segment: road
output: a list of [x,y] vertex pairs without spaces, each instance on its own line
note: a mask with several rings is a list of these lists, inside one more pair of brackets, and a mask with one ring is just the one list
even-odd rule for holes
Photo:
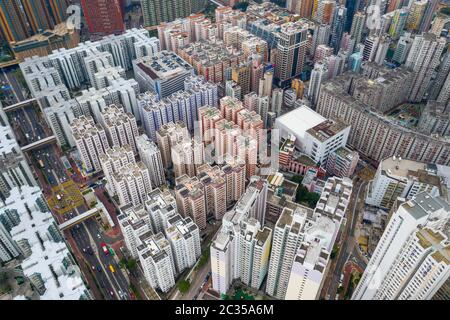
[[[100,287],[103,297],[107,300],[126,299],[130,299],[130,295],[128,290],[129,286],[118,265],[114,259],[110,254],[105,255],[101,247],[104,239],[98,237],[99,233],[93,231],[98,229],[97,223],[94,220],[90,219],[76,227],[75,227],[69,231],[77,246],[82,252],[84,263],[87,263],[89,268],[91,268],[97,283]],[[109,268],[111,264],[114,268],[116,273],[112,273]],[[80,265],[83,261],[79,261]]]
[[23,89],[19,82],[16,78],[13,73],[13,71],[18,66],[11,68],[1,68],[0,77],[0,83],[4,83],[10,86],[12,90],[8,91],[13,95],[10,98],[8,105],[9,104],[14,104],[26,100],[26,98],[22,90]]
[[353,192],[349,206],[347,210],[347,223],[343,232],[340,245],[340,249],[338,255],[331,264],[323,288],[321,296],[326,299],[330,300],[334,300],[336,296],[337,290],[340,284],[340,278],[345,264],[349,258],[354,256],[354,252],[358,250],[356,243],[357,243],[357,239],[355,239],[355,229],[358,222],[359,214],[362,210],[364,206],[365,189],[368,184],[357,177],[354,181],[354,190],[358,190],[357,193]]
[[19,141],[19,145],[22,147],[40,140],[50,136],[53,134],[51,130],[48,126],[40,110],[38,105],[36,103],[32,103],[21,108],[8,112],[9,121]]
[[[190,287],[188,292],[183,295],[176,289],[174,296],[173,294],[171,300],[178,300],[176,299],[185,300],[196,300],[200,292],[208,274],[211,271],[210,266],[210,258],[199,270],[195,271],[196,264],[185,278],[190,280]],[[221,224],[216,222],[213,226],[210,226],[211,230],[202,242],[202,251],[208,248],[211,241],[215,238],[217,234],[220,230]]]

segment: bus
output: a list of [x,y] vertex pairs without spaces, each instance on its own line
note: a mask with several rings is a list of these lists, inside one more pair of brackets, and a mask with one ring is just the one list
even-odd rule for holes
[[110,271],[113,273],[115,273],[115,270],[113,266],[112,265],[111,263],[109,266]]

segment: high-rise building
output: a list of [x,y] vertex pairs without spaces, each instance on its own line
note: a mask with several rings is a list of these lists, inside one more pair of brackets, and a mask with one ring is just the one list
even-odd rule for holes
[[225,295],[234,280],[239,279],[245,284],[255,289],[259,289],[267,273],[271,245],[272,231],[268,226],[263,228],[259,222],[244,212],[235,210],[227,212],[222,221],[222,227],[213,242],[210,248],[212,279],[212,286],[214,290]]
[[17,257],[21,254],[19,249],[16,243],[14,242],[5,226],[0,222],[0,262],[4,263],[9,261]]
[[317,10],[314,17],[315,21],[319,23],[328,24],[332,25],[334,15],[336,8],[336,2],[332,0],[318,0]]
[[352,297],[353,300],[370,300],[374,299],[385,300],[407,300],[411,299],[426,300],[431,298],[445,282],[450,273],[448,252],[449,248],[448,240],[443,232],[450,215],[450,205],[443,198],[434,197],[425,192],[417,194],[414,198],[399,205],[391,217],[362,277]]
[[[420,131],[405,127],[398,122],[393,122],[381,112],[375,112],[372,106],[372,112],[366,112],[370,107],[359,99],[371,100],[361,94],[355,95],[350,88],[351,84],[358,84],[360,80],[351,79],[356,75],[352,73],[346,73],[323,84],[321,90],[316,110],[323,116],[332,119],[343,121],[351,127],[348,143],[360,153],[378,161],[394,156],[399,156],[406,159],[444,165],[450,165],[450,144],[439,135],[422,134]],[[407,96],[412,81],[407,79],[413,75],[408,75],[404,68],[395,68],[393,80],[396,85],[388,85],[385,97],[386,101],[401,100],[401,96]],[[387,72],[382,78],[392,77]],[[350,119],[359,119],[356,123]],[[378,95],[371,94],[374,99]],[[343,113],[347,116],[342,117]],[[380,66],[375,65],[378,69]]]
[[80,155],[80,159],[81,161],[83,174],[95,173],[102,170],[99,158],[102,155],[110,148],[106,132],[104,128],[100,125],[95,123],[92,117],[81,116],[81,117],[74,119],[71,124],[71,128],[74,141]]
[[296,99],[302,99],[304,94],[305,86],[304,82],[299,79],[293,79],[291,83],[291,88],[295,91],[296,95]]
[[319,240],[314,240],[310,242],[302,242],[300,245],[293,261],[290,277],[286,291],[285,300],[318,300],[322,286],[323,280],[326,274],[327,269],[326,268],[331,254],[322,246]]
[[191,0],[141,0],[141,6],[143,14],[144,22],[144,26],[148,27],[153,26],[159,25],[163,22],[170,22],[175,20],[178,18],[184,18],[190,15],[192,11],[191,6]]
[[[431,28],[429,31],[429,33],[435,34],[436,36],[440,36],[444,28],[448,21],[448,15],[441,13],[437,13],[435,18],[433,20]],[[424,19],[421,21],[424,21],[425,20],[425,16]]]
[[177,214],[176,204],[175,199],[167,189],[162,192],[159,188],[153,190],[147,195],[147,199],[142,205],[134,206],[130,204],[120,207],[120,213],[117,218],[124,238],[125,244],[133,257],[138,259],[138,248],[141,235],[149,231],[155,234],[162,232],[168,227],[168,220]]
[[10,126],[6,123],[2,125],[3,119],[0,117],[0,195],[0,199],[4,200],[9,197],[12,188],[26,186],[35,186],[36,184],[33,173],[21,149],[16,140],[13,132]]
[[53,29],[55,25],[54,21],[51,19],[49,9],[51,9],[46,6],[45,1],[39,0],[26,0],[21,2],[28,22],[31,29],[34,34],[42,32],[48,29]]
[[[419,120],[418,126],[418,130],[424,134],[440,136],[444,137],[450,135],[450,104],[444,103],[449,99],[442,101],[437,101],[429,100]],[[440,93],[445,93],[445,86],[447,86],[447,95],[448,93],[449,79],[448,74],[446,82]]]
[[12,0],[8,1],[2,1],[0,4],[0,29],[3,36],[8,42],[16,42],[24,39],[30,36],[25,15],[24,14],[21,9],[21,5],[19,0]]
[[393,157],[385,160],[380,163],[374,178],[369,185],[366,200],[368,204],[390,210],[398,197],[404,198],[409,201],[416,195],[421,192],[426,192],[431,196],[444,196],[445,184],[440,180],[442,179],[438,174],[437,170],[434,166],[419,162]]
[[410,33],[405,33],[404,35],[399,38],[396,49],[392,58],[392,60],[400,64],[403,64],[406,60],[409,53],[409,51],[413,42],[413,38],[412,38]]
[[375,55],[374,62],[378,64],[379,65],[383,65],[386,56],[391,43],[391,40],[389,36],[384,35],[380,37],[377,50]]
[[217,107],[218,103],[218,86],[212,83],[202,81],[201,83],[193,85],[185,84],[185,91],[179,91],[160,101],[155,96],[150,93],[144,94],[138,97],[141,108],[143,126],[148,136],[154,141],[156,138],[156,132],[161,129],[163,125],[172,122],[176,122],[180,121],[184,123],[188,131],[194,131],[195,123],[198,119],[198,110],[203,106],[210,106]]
[[[84,300],[92,298],[79,273],[74,272],[76,263],[48,207],[44,196],[38,187],[22,186],[24,187],[12,189],[11,194],[0,206],[0,217],[13,213],[15,219],[11,220],[12,224],[7,227],[3,225],[4,219],[0,219],[0,258],[2,254],[3,239],[2,234],[5,228],[22,258],[20,262],[21,275],[29,280],[34,292],[40,296],[40,300]],[[15,298],[26,299],[23,295]],[[12,247],[10,253],[14,254]]]
[[159,188],[153,190],[147,195],[147,199],[144,203],[145,208],[150,219],[151,224],[151,228],[155,234],[159,232],[163,232],[169,225],[169,219],[178,214],[176,205],[176,201],[169,190],[165,188],[163,192]]
[[251,75],[252,67],[251,63],[247,62],[243,62],[238,65],[234,67],[230,68],[231,73],[231,77],[229,79],[236,83],[240,88],[242,96],[243,95],[245,95],[251,91]]
[[370,36],[365,39],[363,52],[362,53],[363,61],[374,61],[377,51],[380,38],[379,36]]
[[160,99],[166,98],[172,94],[184,89],[184,82],[186,78],[194,75],[194,68],[173,52],[166,51],[162,51],[153,56],[149,56],[133,61],[133,66],[135,78],[138,83],[142,91],[151,91],[157,93]]
[[[355,40],[356,45],[357,44],[361,42],[366,23],[366,14],[363,12],[358,11],[353,17],[353,21],[351,25],[350,34]],[[350,2],[352,1],[348,1],[346,2]]]
[[186,127],[183,122],[176,122],[178,123],[169,122],[169,123],[162,125],[160,129],[156,133],[156,141],[158,146],[161,151],[161,155],[163,164],[165,169],[171,168],[172,164],[172,160],[171,151],[173,146],[183,141],[188,140],[190,136],[188,131]]
[[147,198],[147,194],[152,191],[152,187],[149,170],[142,162],[134,163],[131,162],[121,167],[120,171],[112,173],[112,183],[114,184],[114,188],[118,197],[120,206],[124,206],[130,204],[136,206],[144,203]]
[[402,8],[394,11],[394,12],[391,24],[389,28],[389,35],[395,40],[399,38],[401,36],[406,25],[407,20],[409,11],[407,8]]
[[357,18],[358,13],[360,13],[359,9],[360,3],[363,1],[359,0],[346,0],[345,2],[345,6],[347,10],[347,19],[344,30],[346,32],[350,32],[351,28],[353,27],[354,19]]
[[209,40],[201,40],[179,48],[178,52],[179,56],[193,66],[197,74],[203,76],[206,81],[210,81],[216,83],[220,83],[225,82],[226,79],[225,72],[227,68],[237,66],[239,62],[245,60],[242,51],[229,51],[227,47],[222,43],[212,41],[208,39]]
[[165,235],[171,246],[176,269],[178,274],[182,273],[185,270],[194,266],[201,254],[201,249],[199,228],[197,226],[190,217],[183,218],[178,213],[167,220],[167,227],[164,231]]
[[414,71],[415,75],[414,81],[412,82],[409,100],[413,102],[420,102],[428,89],[431,79],[435,69],[439,64],[441,55],[446,45],[446,41],[444,38],[428,33],[416,36],[415,37],[405,64],[406,67]]
[[359,160],[359,155],[357,151],[352,151],[346,147],[342,147],[330,153],[326,165],[326,170],[328,174],[340,177],[351,177],[355,171]]
[[129,145],[126,145],[122,147],[113,147],[110,149],[106,150],[105,154],[100,155],[99,160],[101,164],[103,172],[107,181],[106,188],[111,195],[115,195],[116,193],[115,185],[114,185],[112,177],[114,173],[119,172],[125,166],[131,163],[133,164],[136,163],[134,153],[132,149]]
[[151,231],[142,234],[139,238],[138,254],[144,273],[145,278],[154,289],[158,289],[164,292],[168,292],[175,284],[176,269],[172,249],[170,243],[162,233],[153,234]]
[[439,6],[440,1],[438,0],[429,0],[427,4],[425,11],[423,15],[419,31],[422,33],[423,32],[428,32],[432,21],[435,14]]
[[314,31],[313,38],[310,50],[310,54],[314,56],[317,48],[320,45],[328,45],[329,43],[331,31],[331,26],[327,24],[315,24],[314,27]]
[[292,265],[296,255],[299,246],[302,240],[302,227],[305,213],[299,209],[294,210],[285,207],[274,228],[273,235],[272,248],[267,278],[266,291],[267,294],[278,299],[284,299],[288,288],[289,281]]
[[427,0],[420,0],[413,2],[410,8],[409,7],[409,12],[408,17],[406,23],[406,27],[409,31],[414,32],[418,31],[421,25],[421,22],[423,18],[429,1]]
[[330,45],[334,50],[334,54],[335,54],[339,53],[342,36],[345,28],[347,17],[347,9],[343,6],[338,5],[335,10],[334,12],[334,16],[331,29],[331,38]]
[[314,63],[321,62],[326,58],[332,55],[333,53],[333,48],[332,48],[327,45],[321,44],[323,45],[318,45],[315,51],[314,58]]
[[281,114],[281,113],[283,102],[283,89],[279,88],[275,88],[272,92],[271,108],[271,112],[273,112],[277,114],[279,117]]
[[119,34],[125,32],[125,27],[122,8],[120,0],[82,0],[81,2],[87,25],[91,34],[105,35],[114,34]]
[[326,80],[326,76],[328,71],[324,63],[315,63],[314,68],[311,73],[311,77],[310,79],[308,91],[308,96],[314,106],[317,103],[319,97],[320,89],[322,82],[322,81]]
[[110,105],[104,109],[100,117],[99,122],[105,130],[110,144],[110,146],[119,146],[119,147],[127,145],[131,146],[132,150],[137,153],[136,143],[136,139],[138,135],[138,129],[136,119],[133,114],[125,112],[122,106]]
[[291,79],[299,76],[302,71],[306,57],[307,43],[307,26],[306,21],[300,19],[299,21],[286,23],[282,25],[278,34],[277,55],[276,59],[275,76],[282,85]]
[[437,101],[445,104],[449,97],[450,85],[450,79],[449,75],[450,71],[450,53],[447,52],[444,56],[440,64],[438,72],[434,81],[431,89],[429,93],[429,100],[439,100]]
[[175,192],[178,211],[184,218],[190,216],[194,221],[197,226],[201,229],[206,229],[206,199],[203,184],[199,181],[197,177],[191,178],[186,175],[184,175],[176,179],[176,183]]
[[171,147],[171,155],[173,167],[174,175],[176,177],[180,177],[187,174],[190,178],[197,174],[197,167],[205,162],[205,149],[203,143],[198,141],[195,139],[188,139],[177,143]]
[[158,187],[165,184],[166,182],[164,171],[164,168],[162,160],[161,151],[155,143],[149,139],[147,135],[143,134],[143,135],[137,137],[136,140],[137,149],[141,160],[147,167],[149,170],[151,180],[154,187]]

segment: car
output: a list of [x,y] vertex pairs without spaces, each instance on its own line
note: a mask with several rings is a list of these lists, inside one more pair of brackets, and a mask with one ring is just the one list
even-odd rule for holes
[[102,271],[102,268],[99,266],[97,266],[97,271],[100,272]]
[[114,296],[114,295],[113,291],[110,291],[110,295],[113,296]]
[[95,270],[95,266],[92,266],[92,269]]
[[103,251],[105,255],[108,255],[110,253],[108,249],[108,248],[105,243],[102,243],[101,246]]
[[89,255],[93,255],[93,250],[90,248],[88,248],[87,251]]
[[101,235],[99,234],[97,234],[98,239],[102,238],[101,237]]
[[83,247],[83,252],[87,253],[86,252],[86,249],[84,248]]

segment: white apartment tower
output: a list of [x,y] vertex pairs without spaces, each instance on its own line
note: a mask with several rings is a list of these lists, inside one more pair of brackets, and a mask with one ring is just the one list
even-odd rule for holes
[[175,284],[175,277],[176,273],[171,246],[169,242],[161,232],[153,236],[152,232],[148,232],[140,236],[140,240],[141,244],[137,248],[140,260],[145,277],[152,287],[160,289],[164,293],[169,291]]
[[197,226],[190,217],[183,218],[179,213],[168,219],[168,226],[165,230],[165,234],[171,246],[174,257],[177,273],[181,273],[186,269],[191,268],[194,266],[201,254],[201,247],[199,230]]
[[438,37],[434,34],[426,33],[425,34],[416,36],[413,42],[407,59],[405,65],[408,68],[414,71],[415,77],[410,91],[409,100],[413,102],[420,102],[423,98],[427,90],[435,69],[439,64],[441,55],[446,45],[446,38]]
[[119,205],[124,206],[131,203],[135,206],[144,203],[148,193],[152,190],[152,186],[150,177],[149,170],[141,161],[137,163],[130,163],[122,167],[120,171],[113,174],[112,179],[116,193],[119,199]]
[[449,260],[448,251],[448,243],[444,244],[444,237],[441,232],[450,218],[450,205],[443,198],[431,196],[425,192],[417,195],[411,200],[405,202],[399,206],[392,216],[352,297],[353,300],[394,299],[429,299],[439,289],[439,285],[445,282],[444,275],[449,273],[448,264]]
[[403,245],[399,253],[374,298],[378,300],[430,300],[439,289],[450,277],[450,246],[448,237],[442,232],[428,227],[415,231]]
[[99,157],[103,172],[107,181],[106,188],[111,195],[115,195],[116,193],[112,177],[115,172],[120,172],[123,167],[131,163],[132,164],[136,163],[134,153],[129,144],[122,147],[114,147],[105,151],[107,152]]
[[287,300],[317,300],[319,297],[324,277],[326,272],[326,268],[329,258],[329,254],[319,241],[314,240],[311,242],[302,242],[294,259],[285,298]]
[[153,187],[158,187],[166,183],[163,164],[162,159],[161,152],[157,145],[147,137],[146,133],[136,138],[136,142],[137,148],[141,161],[146,165],[149,170],[150,175]]
[[98,158],[102,155],[109,149],[109,145],[107,135],[104,129],[101,125],[95,123],[92,117],[81,116],[81,117],[74,119],[71,124],[71,128],[74,140],[80,155],[81,163],[82,161],[83,170],[85,174],[94,173],[101,171],[101,164]]
[[305,213],[298,209],[294,210],[288,208],[284,208],[275,226],[273,233],[272,251],[271,252],[266,288],[266,293],[278,299],[285,299],[286,292],[288,287],[291,270],[293,262],[297,253],[298,248],[303,239],[302,230],[306,217]]
[[374,178],[368,185],[368,190],[366,199],[366,203],[370,205],[390,210],[398,197],[404,198],[408,200],[412,199],[415,195],[421,192],[426,192],[432,196],[445,196],[441,193],[445,188],[445,184],[441,182],[441,179],[438,174],[435,166],[420,162],[393,157],[384,160],[380,163]]
[[138,135],[138,129],[136,119],[133,114],[125,112],[122,106],[110,105],[104,109],[99,120],[101,124],[105,129],[111,146],[119,146],[130,145],[134,152],[137,153],[136,142],[135,140]]

